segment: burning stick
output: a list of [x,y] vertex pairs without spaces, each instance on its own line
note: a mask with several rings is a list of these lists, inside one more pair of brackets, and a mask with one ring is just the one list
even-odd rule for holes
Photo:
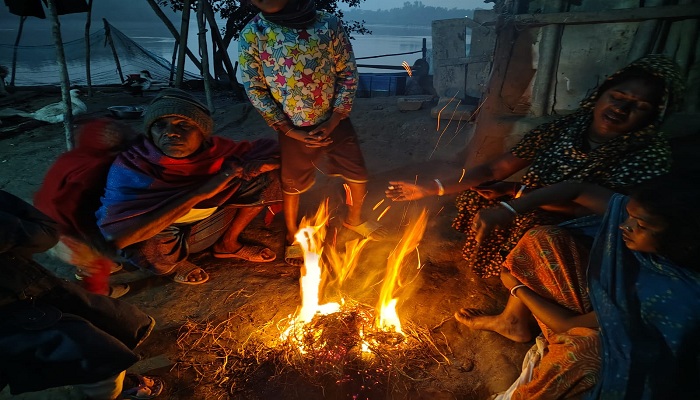
[[377,219],[378,222],[388,211],[391,207],[390,205],[388,206],[387,206],[384,210],[379,216]]

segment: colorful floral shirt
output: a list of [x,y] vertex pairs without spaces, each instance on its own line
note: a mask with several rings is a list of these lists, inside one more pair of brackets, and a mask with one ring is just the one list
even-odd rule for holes
[[323,12],[317,12],[316,22],[307,29],[292,29],[268,21],[259,13],[241,31],[239,41],[239,63],[242,69],[242,82],[252,103],[270,126],[288,119],[296,126],[312,126],[327,120],[334,111],[349,115],[357,87],[358,76],[354,55],[349,39],[340,20],[334,15]]

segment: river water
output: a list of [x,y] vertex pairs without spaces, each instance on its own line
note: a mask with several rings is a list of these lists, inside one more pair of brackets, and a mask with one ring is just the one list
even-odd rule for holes
[[[358,64],[401,66],[404,61],[410,65],[417,59],[422,57],[422,50],[424,38],[426,43],[428,59],[431,59],[432,40],[430,27],[366,25],[373,33],[369,35],[354,35],[352,42]],[[44,26],[25,24],[20,44],[23,49],[31,49],[31,46],[45,45],[43,54],[27,52],[22,55],[24,63],[18,66],[16,85],[58,84],[58,69],[55,63],[55,50],[50,29]],[[125,21],[109,21],[113,26],[144,48],[168,61],[173,60],[174,39],[161,23],[148,24]],[[1,26],[0,31],[0,64],[10,66],[12,57],[12,46],[17,34],[17,27]],[[94,74],[99,74],[100,68],[107,70],[110,77],[114,74],[114,61],[110,51],[92,52],[91,65]],[[85,29],[84,24],[70,23],[62,23],[61,32],[64,43],[82,39]],[[188,46],[194,54],[198,54],[198,40],[196,23],[191,20]],[[390,70],[364,67],[360,66],[359,73],[403,72],[400,70]],[[228,50],[231,60],[235,63],[237,59],[237,44],[232,42]],[[192,62],[187,58],[184,69],[200,77],[199,72]],[[72,63],[69,67],[69,76],[72,70],[84,70],[84,63],[80,59],[78,64]],[[98,30],[104,25],[99,21],[93,21],[91,32]],[[363,57],[371,57],[398,53],[413,53],[379,58],[363,59]],[[116,75],[114,83],[119,83],[119,79]],[[125,74],[137,72],[124,70]],[[26,70],[23,75],[21,68]],[[219,21],[221,27],[224,21]],[[211,43],[208,48],[211,53]],[[28,57],[32,58],[28,64]]]

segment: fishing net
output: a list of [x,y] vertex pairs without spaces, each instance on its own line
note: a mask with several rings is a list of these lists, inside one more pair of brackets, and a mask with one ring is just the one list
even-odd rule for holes
[[[124,34],[112,25],[108,25],[117,58],[122,71],[120,75],[112,48],[109,43],[105,27],[89,35],[90,51],[90,72],[92,85],[104,85],[119,84],[130,74],[137,74],[142,70],[149,70],[154,82],[168,84],[174,78],[172,62],[146,49]],[[0,58],[7,67],[11,69],[11,60],[16,59],[14,86],[60,85],[60,77],[55,45],[17,46],[15,55],[15,45],[0,44]],[[86,56],[86,42],[84,38],[63,43],[64,51],[71,85],[87,85]],[[201,79],[200,75],[185,70],[184,80]],[[5,79],[10,82],[10,75]]]

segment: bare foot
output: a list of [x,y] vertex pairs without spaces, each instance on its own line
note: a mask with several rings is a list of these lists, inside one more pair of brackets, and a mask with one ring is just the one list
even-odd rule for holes
[[515,316],[509,316],[504,314],[492,315],[484,315],[481,310],[463,308],[454,314],[456,320],[461,323],[472,329],[493,331],[513,341],[522,343],[531,341],[533,337],[528,321],[524,321]]

